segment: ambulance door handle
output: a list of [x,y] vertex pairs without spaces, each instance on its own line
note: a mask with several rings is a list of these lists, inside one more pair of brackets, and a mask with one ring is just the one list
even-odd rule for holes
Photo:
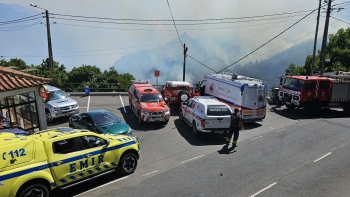
[[14,159],[11,159],[10,162],[12,164],[16,162],[17,161],[14,157]]

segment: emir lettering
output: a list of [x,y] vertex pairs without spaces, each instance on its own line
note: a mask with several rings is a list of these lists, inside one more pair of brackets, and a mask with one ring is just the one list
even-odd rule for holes
[[[91,166],[93,166],[97,164],[98,165],[104,162],[103,159],[104,156],[103,155],[99,155],[96,159],[95,157],[90,158],[91,164]],[[79,164],[79,169],[81,170],[85,168],[88,168],[89,167],[88,162],[89,164],[89,159],[86,159],[82,161],[79,161],[78,166]],[[70,173],[76,172],[77,163],[73,163],[69,165],[70,167]]]

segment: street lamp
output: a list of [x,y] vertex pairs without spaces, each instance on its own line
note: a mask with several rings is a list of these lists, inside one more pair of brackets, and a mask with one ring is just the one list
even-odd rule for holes
[[49,66],[52,72],[54,72],[53,65],[53,56],[52,52],[51,35],[50,30],[49,15],[48,10],[45,9],[37,6],[36,4],[30,4],[30,6],[45,10],[46,23],[47,31],[48,45],[49,61]]

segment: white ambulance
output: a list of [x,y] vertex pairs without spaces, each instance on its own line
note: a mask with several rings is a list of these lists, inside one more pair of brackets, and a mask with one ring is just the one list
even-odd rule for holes
[[266,100],[267,87],[262,80],[252,78],[231,73],[224,72],[220,74],[211,74],[204,76],[204,80],[199,82],[199,90],[201,95],[213,96],[223,103],[225,103],[231,107],[232,111],[237,107],[244,123],[245,122],[260,122],[265,118],[266,112],[267,98]]

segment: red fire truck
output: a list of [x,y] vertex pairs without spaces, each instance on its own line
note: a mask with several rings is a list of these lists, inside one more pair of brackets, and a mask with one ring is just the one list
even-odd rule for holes
[[318,114],[322,108],[341,108],[345,111],[347,115],[350,115],[350,72],[335,71],[337,72],[326,73],[321,76],[288,76],[280,78],[279,94],[279,100],[289,109],[302,108],[306,109],[307,115],[314,116]]

